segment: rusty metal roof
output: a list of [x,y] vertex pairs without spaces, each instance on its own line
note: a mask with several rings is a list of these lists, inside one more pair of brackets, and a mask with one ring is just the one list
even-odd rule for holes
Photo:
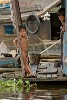
[[[38,15],[42,15],[43,14],[51,8],[55,6],[61,2],[61,0],[19,0],[20,11],[21,13],[21,17],[23,17],[23,18],[31,14],[32,13],[34,13]],[[10,8],[1,8],[0,11],[0,20],[3,19],[10,19]]]

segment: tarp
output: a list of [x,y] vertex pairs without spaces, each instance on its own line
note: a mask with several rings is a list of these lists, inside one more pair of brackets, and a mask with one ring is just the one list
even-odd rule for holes
[[0,45],[0,56],[1,54],[2,53],[9,53],[10,51],[7,47],[5,43],[2,41]]
[[7,4],[0,4],[0,8],[10,8],[10,4],[9,3]]

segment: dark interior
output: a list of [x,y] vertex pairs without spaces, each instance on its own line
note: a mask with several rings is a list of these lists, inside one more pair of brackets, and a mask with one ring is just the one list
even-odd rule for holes
[[56,13],[51,13],[50,16],[51,14],[50,18],[51,22],[51,40],[56,40],[60,39],[60,26],[61,24]]

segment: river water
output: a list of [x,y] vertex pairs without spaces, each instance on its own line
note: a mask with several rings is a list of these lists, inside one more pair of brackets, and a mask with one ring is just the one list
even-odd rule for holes
[[[40,87],[37,86],[33,84],[32,86],[28,86],[24,87],[23,86],[18,88],[19,87],[12,87],[14,88],[10,87],[0,87],[0,100],[67,100],[67,86],[62,86],[64,85],[58,86],[53,85],[55,86],[52,85],[48,86],[50,84],[46,85],[43,85],[43,87],[41,83]],[[37,67],[33,65],[32,64],[32,69],[35,74],[35,72]]]
[[[27,87],[26,89],[23,89],[21,86],[21,91],[17,90],[12,91],[14,90],[12,90],[9,88],[7,88],[3,91],[2,89],[3,92],[2,93],[0,89],[0,100],[67,100],[67,89],[65,88],[54,88],[56,87],[52,88],[47,88],[41,89],[35,88],[37,89],[32,88],[28,91]],[[9,89],[11,90],[9,91]]]

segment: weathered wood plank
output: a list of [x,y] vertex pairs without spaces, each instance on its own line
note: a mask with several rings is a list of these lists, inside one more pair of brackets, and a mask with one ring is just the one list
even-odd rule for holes
[[0,68],[0,73],[9,72],[21,71],[23,70],[20,68]]
[[43,82],[41,83],[48,82],[53,82],[57,81],[55,82],[61,81],[59,82],[67,81],[67,77],[58,77],[56,78],[23,78],[24,81],[27,80],[33,83],[36,82],[36,83],[40,82],[38,83]]

